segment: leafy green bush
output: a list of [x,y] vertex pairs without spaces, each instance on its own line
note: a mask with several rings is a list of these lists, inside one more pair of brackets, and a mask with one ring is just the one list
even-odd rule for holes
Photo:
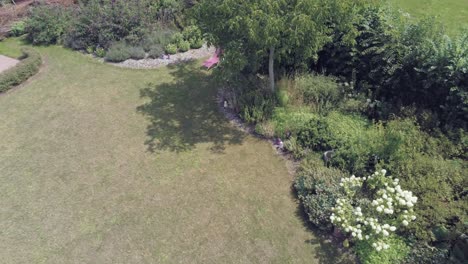
[[434,234],[436,226],[441,226],[453,233],[461,232],[465,232],[466,227],[464,222],[467,218],[468,204],[463,196],[463,192],[467,190],[462,186],[468,186],[468,180],[466,176],[468,172],[466,165],[460,160],[446,160],[433,156],[424,155],[423,153],[418,153],[411,157],[396,161],[389,162],[389,169],[394,173],[400,175],[402,185],[406,188],[411,188],[418,197],[420,197],[420,201],[416,208],[416,213],[422,217],[417,218],[416,225],[411,229],[417,238],[423,241],[438,241],[438,237]]
[[167,46],[166,44],[165,51],[169,54],[176,54],[178,50],[177,47],[177,45],[173,44],[168,44]]
[[283,89],[282,87],[278,85],[278,87],[276,93],[277,98],[280,106],[284,107],[288,106],[289,102],[289,96],[287,90]]
[[259,123],[255,126],[255,132],[260,135],[264,136],[267,138],[273,138],[275,135],[275,133],[273,125],[270,121],[267,121]]
[[331,230],[332,226],[330,219],[331,210],[334,205],[335,207],[336,199],[342,196],[339,185],[341,177],[346,177],[345,173],[339,170],[325,167],[322,162],[317,157],[309,156],[303,160],[297,176],[295,180],[294,185],[298,197],[304,207],[310,221],[317,227],[324,230]]
[[448,263],[448,250],[435,247],[430,247],[424,243],[415,243],[411,245],[411,249],[409,253],[406,258],[401,262],[404,264],[412,264],[416,263],[433,264]]
[[[168,25],[172,24],[168,21],[175,19],[171,14],[179,8],[168,10],[166,9],[168,1],[139,0],[137,4],[133,1],[93,0],[89,0],[85,2],[82,2],[73,22],[65,37],[65,44],[69,47],[75,49],[84,49],[88,46],[98,46],[108,49],[115,41],[125,41],[134,46],[141,45],[147,52],[152,44],[157,44],[166,45],[165,40],[171,35],[170,30],[162,29],[159,24],[164,20],[166,21],[166,16],[171,15],[167,19]],[[160,12],[168,12],[163,14]]]
[[86,48],[86,52],[89,54],[95,53],[94,52],[94,47],[90,46]]
[[178,46],[184,41],[184,37],[182,33],[178,32],[176,33],[174,33],[171,38],[171,42],[169,42]]
[[300,90],[303,95],[303,102],[311,106],[317,112],[327,112],[327,111],[337,107],[338,103],[342,100],[343,94],[334,77],[330,77],[321,75],[301,75],[303,76],[296,77],[295,80],[296,89]]
[[296,136],[291,136],[290,138],[284,141],[284,149],[288,151],[293,155],[294,159],[298,160],[304,157],[307,153],[307,149],[304,149],[303,147],[298,141]]
[[198,26],[193,25],[191,26],[185,27],[182,33],[183,37],[183,39],[188,40],[193,39],[195,40],[202,39],[202,35],[201,31],[198,27]]
[[381,251],[377,251],[371,246],[372,242],[369,240],[363,240],[356,243],[355,248],[357,254],[359,258],[363,264],[392,264],[399,263],[405,259],[411,249],[406,244],[403,239],[396,236],[390,236],[386,241],[390,248]]
[[190,48],[193,49],[198,49],[202,47],[204,43],[204,40],[202,39],[190,39],[188,40],[190,43]]
[[114,62],[119,62],[124,61],[131,58],[130,50],[128,45],[122,42],[119,42],[112,45],[107,52],[105,58],[107,61]]
[[164,54],[164,50],[162,46],[160,45],[152,45],[148,53],[148,55],[149,57],[154,59],[159,58]]
[[31,9],[31,13],[25,24],[25,32],[28,34],[26,39],[35,45],[45,44],[43,45],[54,44],[60,42],[70,23],[72,17],[69,10],[63,7],[54,5],[40,5]]
[[9,89],[16,85],[20,84],[25,81],[30,77],[37,73],[42,62],[40,54],[34,50],[29,48],[23,48],[22,51],[25,58],[20,61],[17,65],[10,69],[0,74],[0,92],[4,92]]
[[262,89],[256,89],[247,92],[241,95],[239,99],[242,109],[240,113],[241,118],[247,122],[253,124],[267,120],[271,116],[276,103],[275,99],[273,95],[267,91]]
[[131,59],[140,60],[145,58],[146,54],[142,47],[139,47],[131,46],[127,48]]
[[[275,136],[284,137],[288,131],[292,134],[296,134],[303,130],[311,120],[314,120],[320,118],[314,113],[309,112],[305,109],[291,109],[280,107],[276,107],[273,111],[271,118],[271,124],[274,126]],[[307,147],[306,144],[302,146]]]
[[174,33],[175,32],[169,29],[165,29],[161,28],[162,29],[155,29],[145,36],[141,43],[141,45],[144,49],[145,51],[149,52],[154,46],[158,46],[163,47],[170,43],[171,38]]
[[182,33],[184,39],[190,43],[190,48],[197,49],[202,47],[204,42],[201,31],[197,26],[192,25],[185,28],[184,29]]
[[104,58],[106,54],[106,52],[104,48],[98,47],[95,49],[95,53],[97,57]]
[[187,41],[183,41],[179,43],[178,47],[181,52],[185,52],[189,50],[190,48],[190,43]]
[[25,34],[25,29],[26,23],[23,21],[17,21],[12,24],[10,34],[13,36],[20,36],[24,34]]

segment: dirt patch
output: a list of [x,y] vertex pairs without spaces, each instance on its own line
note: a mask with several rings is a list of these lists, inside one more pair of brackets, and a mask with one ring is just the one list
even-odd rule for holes
[[9,57],[3,56],[5,55],[0,55],[0,73],[15,66],[15,65],[19,63],[19,60],[13,59]]

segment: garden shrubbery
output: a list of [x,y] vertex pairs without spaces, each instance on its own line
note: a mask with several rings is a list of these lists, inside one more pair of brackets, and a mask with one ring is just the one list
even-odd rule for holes
[[27,40],[36,45],[44,45],[55,44],[61,42],[63,35],[66,33],[72,19],[71,11],[58,5],[40,5],[31,9],[30,17],[26,20],[25,29],[25,33],[27,33]]
[[24,55],[22,60],[18,64],[12,68],[4,72],[0,73],[0,92],[4,92],[16,85],[18,85],[25,81],[30,77],[37,73],[42,62],[40,54],[36,51],[32,49],[28,48],[24,48],[22,51]]
[[[124,58],[142,59],[147,55],[142,55],[141,49],[148,53],[153,50],[151,57],[155,58],[160,49],[155,46],[164,47],[168,53],[173,54],[179,51],[186,51],[191,48],[200,48],[204,42],[199,28],[195,25],[185,26],[184,10],[190,8],[191,4],[179,0],[167,1],[134,0],[130,1],[96,0],[80,1],[80,5],[69,7],[54,5],[40,4],[32,8],[30,18],[26,21],[25,30],[28,34],[27,39],[34,44],[51,44],[62,43],[69,48],[88,51],[102,49],[97,56],[103,56],[108,49],[111,54],[107,56],[110,61],[120,61]],[[126,51],[120,46],[115,48],[115,43],[124,43],[128,46]],[[184,28],[183,32],[177,32]]]
[[[287,90],[286,96],[293,99],[279,107],[274,107],[270,114],[256,125],[256,132],[270,137],[274,136],[284,138],[284,148],[292,153],[295,158],[303,158],[294,184],[299,198],[310,221],[320,229],[331,229],[331,222],[325,217],[330,215],[338,197],[343,194],[339,187],[339,179],[350,173],[365,176],[383,168],[387,169],[389,175],[397,175],[400,180],[401,188],[411,190],[419,199],[413,210],[417,219],[409,227],[393,236],[388,243],[392,249],[376,254],[369,245],[364,242],[355,243],[354,249],[364,263],[395,263],[414,258],[413,255],[424,251],[424,244],[438,246],[431,258],[436,259],[442,256],[446,257],[455,240],[462,234],[467,232],[467,227],[464,221],[468,207],[466,191],[464,187],[468,185],[468,172],[465,160],[459,158],[466,156],[466,134],[463,130],[447,136],[441,133],[431,135],[420,128],[416,118],[394,118],[390,120],[374,122],[364,116],[373,102],[354,96],[343,96],[343,90],[338,90],[337,97],[331,97],[328,92],[317,92],[316,86],[329,87],[325,91],[333,90],[338,86],[321,86],[322,79],[316,81],[312,79],[324,77],[314,75],[302,76],[295,78],[301,83],[293,85],[294,91]],[[333,156],[329,163],[333,168],[326,168],[317,157],[326,150],[333,150]],[[352,100],[360,102],[360,110],[349,113],[342,107]],[[257,99],[262,95],[257,93],[256,101],[247,101],[252,107],[265,100]],[[409,251],[407,243],[412,243],[419,251]],[[313,94],[312,100],[306,100],[306,93]],[[412,242],[398,237],[414,237]],[[329,101],[329,107],[317,107],[318,104],[327,105]],[[440,235],[440,230],[445,230],[445,235]],[[340,99],[326,101],[330,98]],[[305,80],[311,80],[304,84]]]
[[12,24],[10,34],[12,36],[20,36],[24,34],[25,34],[25,29],[26,23],[23,21],[17,21]]
[[346,177],[347,174],[337,169],[324,167],[323,163],[314,156],[309,156],[303,160],[294,183],[298,198],[299,198],[310,221],[318,228],[324,230],[332,230],[332,224],[330,220],[330,216],[332,213],[332,207],[336,204],[336,200],[343,196],[339,185],[341,177]]

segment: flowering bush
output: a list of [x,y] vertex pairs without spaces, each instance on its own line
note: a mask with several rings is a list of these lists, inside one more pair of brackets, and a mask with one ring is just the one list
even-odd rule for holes
[[410,191],[402,190],[397,178],[393,179],[385,176],[387,171],[383,170],[368,177],[360,177],[352,176],[348,178],[342,178],[340,185],[343,189],[345,194],[344,198],[337,199],[336,207],[332,208],[331,222],[345,232],[351,235],[352,239],[359,241],[368,240],[376,251],[386,250],[390,247],[388,241],[391,234],[395,232],[398,228],[408,226],[410,222],[416,219],[413,208],[418,199]]

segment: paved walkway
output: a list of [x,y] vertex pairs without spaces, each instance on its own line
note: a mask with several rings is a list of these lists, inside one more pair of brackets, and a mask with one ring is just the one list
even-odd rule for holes
[[13,59],[9,57],[3,56],[5,55],[0,55],[0,73],[1,73],[6,70],[14,66],[18,63],[19,63],[19,60]]

